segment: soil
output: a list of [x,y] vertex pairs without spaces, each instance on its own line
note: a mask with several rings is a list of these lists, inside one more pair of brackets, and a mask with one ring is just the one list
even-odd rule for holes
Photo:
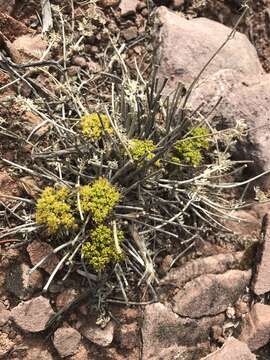
[[[111,58],[112,50],[110,38],[119,36],[117,45],[123,41],[127,42],[126,62],[130,71],[135,72],[137,63],[144,77],[148,74],[151,61],[152,47],[150,33],[151,21],[147,7],[143,5],[140,10],[128,17],[121,17],[117,9],[99,9],[92,35],[88,37],[86,45],[87,54],[75,54],[67,70],[70,74],[80,72],[84,77],[84,68],[91,66],[94,70],[104,65],[103,55],[106,54],[106,61]],[[35,90],[48,98],[48,112],[58,107],[53,102],[50,91],[60,91],[48,76],[29,68],[33,81],[31,90],[22,83],[15,83],[0,92],[0,158],[10,161],[27,163],[33,149],[29,143],[20,140],[33,129],[29,113],[14,103],[11,98],[16,94],[31,98]],[[11,57],[15,50],[8,45],[23,34],[36,34],[42,31],[39,19],[41,12],[39,0],[22,0],[16,2],[11,14],[0,14],[0,56],[2,51],[5,56]],[[7,323],[0,332],[8,335],[8,339],[0,335],[0,339],[9,350],[3,358],[16,360],[33,359],[30,354],[33,349],[37,349],[38,358],[45,359],[47,349],[55,360],[60,358],[51,341],[53,328],[41,334],[32,335],[26,334],[11,323]],[[262,64],[266,72],[270,72],[270,1],[266,0],[252,1],[249,15],[240,25],[240,30],[247,35],[256,48]],[[203,16],[220,22],[232,27],[242,10],[238,0],[211,1],[186,0],[177,10],[181,11],[188,17]],[[7,307],[15,307],[21,300],[7,289],[3,273],[21,261],[29,263],[29,255],[26,250],[27,243],[18,249],[14,246],[18,240],[11,235],[0,240],[0,301]],[[5,195],[18,197],[28,193],[28,188],[15,180],[22,175],[21,169],[11,174],[7,162],[0,161],[0,189]],[[127,358],[126,351],[122,347],[118,336],[107,350],[83,340],[83,345],[91,355],[91,359],[114,360]],[[63,13],[71,18],[70,26],[72,27],[72,14],[82,23],[82,34],[89,30],[84,23],[84,17],[91,2],[87,1],[65,1],[55,0],[51,1],[57,12],[57,5],[63,9]],[[58,281],[46,296],[49,297],[55,310],[59,294],[68,289],[74,289],[80,293],[88,287],[85,280],[81,286],[81,278],[75,276],[64,284],[59,277]],[[110,310],[118,324],[127,324],[134,320],[139,326],[141,322],[141,308],[126,308],[121,305],[113,304]],[[83,304],[67,314],[64,320],[76,329],[83,320],[86,305],[86,311],[96,311],[91,301],[88,305]],[[202,255],[209,255],[220,252],[219,244],[205,245],[200,244],[197,249],[197,253],[189,253],[181,262]],[[104,94],[104,103],[110,95],[106,90],[106,78],[97,81],[96,88],[89,94],[86,102],[88,107],[95,103],[95,96],[97,91]],[[11,81],[10,68],[0,57],[0,88]],[[8,206],[10,212],[17,203],[10,200],[0,204],[0,230],[4,231],[5,222],[1,218]],[[61,46],[57,43],[51,47],[51,59],[63,63]],[[166,252],[160,255],[160,274],[164,272],[169,254]],[[269,345],[260,351],[261,360],[270,358]],[[129,350],[129,359],[140,360],[140,355]],[[18,219],[14,218],[10,221],[9,226],[17,224]],[[118,69],[112,63],[113,74],[117,76]],[[33,183],[40,189],[43,185],[43,181]],[[61,28],[61,17],[58,17],[56,27]],[[68,98],[66,104],[67,111],[72,111]],[[88,81],[93,85],[95,76]],[[167,2],[167,5],[173,7],[173,2]],[[1,132],[3,125],[8,131]],[[37,239],[42,238],[42,233],[37,235]],[[49,276],[42,270],[43,277]],[[27,208],[27,204],[20,204],[20,206]],[[136,32],[134,37],[130,29]],[[52,68],[52,73],[59,74]],[[75,9],[70,8],[72,2]]]

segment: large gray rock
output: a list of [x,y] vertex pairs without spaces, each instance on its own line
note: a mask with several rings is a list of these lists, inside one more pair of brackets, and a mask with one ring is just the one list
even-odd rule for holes
[[174,302],[173,310],[181,316],[193,318],[200,318],[204,316],[211,316],[216,315],[226,310],[228,306],[233,305],[244,292],[250,281],[251,275],[251,271],[230,270],[223,274],[213,275],[215,274],[202,275],[186,284],[173,298]]
[[16,325],[20,327],[24,331],[33,333],[38,332],[45,330],[46,325],[54,313],[52,308],[48,299],[44,298],[43,296],[39,296],[30,300],[26,302],[22,302],[11,310],[11,316]]
[[[168,87],[173,90],[179,81],[189,84],[200,71],[214,53],[222,44],[226,39],[230,33],[231,29],[217,22],[204,18],[199,18],[187,20],[179,14],[173,12],[162,6],[156,11],[156,22],[159,27],[157,34],[157,40],[159,44],[157,59],[160,63],[159,76],[162,78],[169,77]],[[218,54],[205,71],[203,77],[213,74],[219,70],[224,69],[233,69],[245,75],[258,75],[264,72],[260,63],[255,49],[246,36],[236,31],[234,36]]]
[[[189,100],[189,105],[194,109],[203,104],[200,110],[203,116],[213,109],[219,99],[222,97],[222,101],[212,114],[209,120],[212,124],[220,129],[224,129],[230,127],[234,127],[240,120],[250,129],[247,136],[239,141],[234,151],[233,156],[238,159],[244,160],[251,160],[254,162],[248,165],[252,175],[256,175],[262,172],[270,169],[269,133],[270,127],[269,111],[270,93],[270,74],[260,75],[254,76],[252,72],[249,76],[244,76],[237,71],[228,69],[219,71],[205,79],[199,82],[198,86],[193,91]],[[270,179],[268,175],[261,179],[261,185],[268,189]]]
[[182,286],[189,281],[195,278],[204,274],[214,274],[223,273],[230,269],[237,268],[243,256],[243,252],[238,252],[234,253],[230,253],[220,254],[192,260],[180,267],[174,268],[160,281],[161,286],[162,285],[170,284],[177,287],[181,287]]
[[251,351],[255,351],[268,343],[270,339],[270,306],[258,303],[256,303],[252,308],[249,314],[245,318],[244,323],[239,339],[240,340],[247,343]]
[[253,354],[251,352],[246,344],[238,340],[233,337],[232,337],[228,339],[227,339],[222,348],[218,349],[218,350],[202,359],[200,360],[252,360],[256,360],[256,356]]
[[224,315],[213,316],[200,319],[196,319],[182,318],[173,312],[170,306],[158,303],[145,306],[143,326],[142,325],[143,360],[156,360],[173,359],[180,355],[185,358],[195,344],[198,349],[192,349],[193,354],[198,359],[204,355],[198,355],[204,350],[198,345],[205,342],[208,338],[211,326],[220,325],[224,322]]
[[267,223],[266,225],[264,241],[262,245],[260,246],[258,251],[259,253],[257,257],[260,258],[256,266],[256,270],[254,278],[252,285],[253,291],[258,295],[262,295],[270,291],[270,270],[269,266],[270,262],[270,226],[269,222],[270,218],[270,213],[268,212],[265,218]]

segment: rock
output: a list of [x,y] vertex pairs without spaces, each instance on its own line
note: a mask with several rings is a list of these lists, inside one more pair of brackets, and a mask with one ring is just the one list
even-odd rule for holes
[[119,7],[121,11],[121,15],[123,16],[134,15],[136,13],[136,9],[139,2],[140,1],[134,0],[121,0]]
[[77,56],[73,56],[72,60],[72,64],[76,66],[78,66],[83,68],[87,66],[87,60],[82,56],[75,55]]
[[[232,151],[232,155],[233,159],[250,160],[254,162],[248,164],[249,175],[254,176],[259,174],[264,171],[269,170],[270,166],[269,135],[269,125],[268,106],[270,99],[270,74],[262,75],[255,75],[251,72],[252,75],[244,76],[238,71],[227,69],[218,72],[201,81],[192,93],[188,105],[195,109],[203,103],[200,111],[202,115],[206,115],[211,108],[217,103],[218,99],[222,98],[221,102],[208,121],[214,126],[223,129],[235,127],[240,121],[253,130],[248,132],[247,136],[240,139]],[[255,182],[263,187],[263,189],[267,189],[270,184],[270,176],[268,175]]]
[[[5,170],[1,170],[0,179],[0,184],[1,194],[9,196],[20,196],[21,194],[18,188],[16,181],[11,178]],[[8,201],[10,200],[7,198],[5,199],[4,197],[0,199],[5,202]]]
[[225,318],[223,314],[216,316],[203,318],[199,320],[195,319],[182,318],[173,312],[170,306],[159,303],[154,303],[156,304],[146,305],[144,312],[144,319],[142,329],[143,360],[156,360],[173,359],[177,356],[183,355],[188,352],[188,347],[202,343],[207,341],[211,327],[215,325],[221,325],[224,321]]
[[10,318],[11,315],[9,310],[7,310],[5,306],[1,301],[0,303],[0,327],[1,327],[7,323]]
[[126,29],[125,28],[122,32],[122,35],[126,41],[130,41],[134,39],[138,36],[138,31],[136,27],[135,26],[131,26]]
[[72,355],[74,355],[78,350],[81,339],[81,337],[80,333],[76,330],[70,327],[62,327],[64,328],[59,328],[56,330],[54,334],[53,343],[60,356],[63,358]]
[[186,0],[173,0],[172,3],[172,5],[173,9],[177,9],[184,5],[185,1]]
[[[226,39],[231,31],[231,29],[217,22],[204,18],[195,18],[191,20],[187,20],[182,16],[169,10],[164,6],[157,8],[156,15],[158,48],[157,53],[158,63],[160,63],[158,74],[161,79],[168,77],[167,91],[175,89],[179,81],[190,84],[194,78],[200,71],[214,53]],[[202,76],[204,78],[212,74],[221,69],[233,69],[240,73],[248,75],[252,74],[257,75],[262,74],[263,70],[258,58],[256,51],[245,35],[236,32],[234,36],[220,52],[210,64]],[[181,44],[181,46],[175,46],[175,44]]]
[[22,120],[24,121],[26,126],[25,125],[27,131],[32,132],[35,128],[40,127],[36,130],[35,134],[39,135],[37,136],[42,136],[48,131],[49,127],[48,123],[44,123],[44,120],[39,116],[29,111],[25,111],[22,116]]
[[253,354],[251,352],[246,344],[238,340],[233,337],[229,337],[231,338],[227,339],[223,346],[219,349],[213,353],[207,356],[200,360],[252,360],[256,360],[256,356]]
[[69,358],[69,360],[92,360],[90,356],[89,357],[88,352],[86,348],[83,344],[80,344],[78,350],[78,352],[74,355]]
[[[45,257],[53,252],[53,247],[47,243],[34,240],[27,247],[27,251],[29,255],[31,262],[33,266],[35,265]],[[53,253],[47,260],[40,265],[40,268],[44,269],[47,273],[52,273],[59,261],[57,256]]]
[[[22,35],[31,33],[32,31],[25,25],[21,22],[17,20],[5,13],[0,13],[0,33],[2,33],[5,37],[7,39],[10,41],[14,41],[17,37]],[[4,1],[6,0],[1,0]]]
[[22,302],[11,310],[11,316],[14,321],[22,330],[35,333],[35,332],[44,331],[46,324],[51,317],[51,316],[55,314],[50,304],[48,299],[44,298],[43,296],[39,296],[30,300],[26,302]]
[[9,291],[21,299],[26,299],[38,289],[42,289],[43,285],[43,277],[40,271],[36,270],[31,274],[29,274],[30,267],[26,264],[22,263],[23,264],[15,264],[9,268],[6,277],[6,286]]
[[244,342],[248,345],[251,351],[255,351],[268,343],[270,339],[270,306],[258,303],[256,303],[252,308],[249,314],[245,318],[244,323],[239,339]]
[[120,1],[121,0],[100,0],[98,3],[99,6],[104,8],[109,7],[113,7],[118,5]]
[[252,288],[255,293],[255,294],[260,295],[265,294],[265,293],[270,291],[270,271],[269,267],[270,259],[270,224],[269,226],[268,222],[270,219],[270,213],[268,213],[265,218],[267,222],[265,235],[263,244],[259,247],[258,255],[260,255],[260,259],[258,263],[256,265],[256,270],[254,280],[252,283]]
[[170,284],[177,287],[182,287],[186,283],[191,280],[201,275],[206,274],[217,274],[226,272],[227,270],[236,268],[239,264],[243,256],[243,252],[220,254],[212,256],[201,258],[195,260],[191,260],[181,267],[173,268],[160,282],[161,286],[162,285]]
[[22,62],[24,62],[30,60],[37,60],[41,59],[47,49],[48,44],[40,34],[36,35],[30,35],[26,34],[28,35],[23,35],[15,39],[15,40],[12,44],[20,53],[22,56]]
[[42,346],[38,347],[34,347],[30,346],[32,347],[27,351],[27,355],[25,359],[26,360],[53,360],[53,358],[49,351],[48,350],[43,348]]
[[68,288],[59,294],[56,299],[56,306],[58,310],[59,310],[68,305],[74,301],[78,295],[78,291],[76,289]]
[[218,314],[226,310],[228,306],[234,304],[245,291],[249,283],[251,276],[251,271],[230,270],[223,274],[213,275],[212,274],[202,275],[186,284],[173,298],[174,303],[173,310],[181,316],[193,318],[199,318],[203,316]]
[[80,330],[81,334],[89,340],[94,343],[100,346],[104,347],[109,346],[112,342],[114,334],[114,325],[112,321],[111,321],[107,324],[105,328],[102,328],[96,324],[91,318]]
[[120,347],[124,349],[130,350],[135,348],[138,347],[139,338],[138,337],[138,327],[136,322],[129,324],[125,324],[121,326],[119,332],[118,339],[120,343]]
[[8,357],[5,357],[13,348],[15,344],[14,343],[13,341],[9,339],[8,335],[5,333],[0,331],[0,359],[4,359]]
[[8,0],[10,1],[4,0],[0,0],[0,12],[5,12],[9,14],[9,15],[11,14],[13,9],[15,5],[15,0]]

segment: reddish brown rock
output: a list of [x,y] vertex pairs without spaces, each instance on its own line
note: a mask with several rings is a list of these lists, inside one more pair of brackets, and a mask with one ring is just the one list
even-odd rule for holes
[[70,288],[65,290],[58,295],[56,299],[56,306],[58,310],[68,305],[74,301],[78,295],[78,291],[74,289]]
[[7,323],[10,318],[11,315],[9,310],[7,310],[5,306],[1,301],[0,303],[0,327],[1,327]]
[[252,308],[249,314],[245,318],[241,333],[239,339],[244,342],[248,345],[251,351],[255,351],[268,343],[270,339],[270,306],[258,303],[252,307]]
[[29,274],[30,267],[26,264],[22,263],[23,264],[16,264],[10,267],[7,272],[6,277],[6,286],[9,291],[14,294],[18,297],[22,299],[26,299],[38,289],[42,289],[43,285],[43,277],[40,271],[37,270],[31,274]]
[[[253,176],[258,175],[264,171],[269,170],[270,166],[269,135],[269,126],[268,106],[270,99],[270,74],[257,75],[251,74],[244,76],[239,71],[228,69],[218,71],[200,82],[193,91],[189,100],[189,106],[194,109],[201,105],[200,111],[202,115],[210,114],[208,113],[222,96],[222,100],[214,112],[209,120],[213,126],[217,126],[222,129],[236,127],[240,130],[243,125],[252,129],[247,136],[241,138],[237,143],[232,154],[235,159],[247,160],[251,160],[247,169],[249,176]],[[268,189],[270,185],[270,175],[268,174],[257,180],[255,184],[261,185],[263,189]]]
[[222,347],[213,353],[207,356],[200,360],[256,360],[256,356],[253,354],[251,352],[246,344],[238,340],[233,337],[231,337],[226,341]]
[[52,254],[48,259],[40,265],[40,267],[49,273],[52,273],[59,261],[56,255],[51,253],[53,252],[53,250],[52,246],[44,242],[40,242],[36,240],[35,240],[28,245],[27,250],[30,257],[31,262],[33,266],[37,264],[40,261],[46,256],[50,254]]
[[138,333],[138,328],[137,323],[133,323],[129,324],[126,324],[121,326],[119,331],[118,338],[118,339],[120,343],[120,347],[124,349],[130,350],[134,348],[138,347],[139,338]]
[[46,349],[45,349],[41,346],[37,346],[35,347],[31,347],[27,352],[27,354],[24,360],[53,360],[53,358],[50,352]]
[[22,330],[35,333],[35,332],[44,331],[46,324],[54,313],[54,312],[49,302],[49,300],[41,296],[30,300],[26,302],[22,302],[11,311],[11,316],[13,320]]
[[9,14],[11,14],[12,11],[15,5],[15,0],[0,0],[0,12],[5,12]]
[[138,34],[138,31],[136,27],[135,26],[131,26],[126,29],[125,28],[122,32],[122,35],[126,41],[130,41],[136,38]]
[[100,346],[104,347],[108,346],[112,343],[114,334],[114,323],[111,321],[107,324],[105,328],[101,328],[100,326],[96,325],[95,321],[91,320],[87,320],[87,323],[84,324],[82,328],[79,329],[82,335],[92,342]]
[[90,353],[88,356],[88,352],[86,348],[83,344],[80,344],[78,350],[78,352],[74,355],[69,358],[69,360],[94,360],[90,355]]
[[32,32],[32,30],[28,29],[28,27],[21,22],[17,20],[5,13],[0,12],[0,30],[3,34],[9,41],[13,41],[14,40],[19,36],[26,34],[28,34]]
[[76,330],[70,327],[62,327],[64,328],[59,328],[55,331],[53,341],[54,346],[58,352],[61,357],[66,357],[72,355],[74,355],[78,350],[81,339],[81,337],[80,333]]
[[243,255],[243,252],[239,252],[235,253],[220,254],[211,256],[189,261],[184,265],[180,267],[172,269],[160,282],[161,285],[171,284],[177,287],[182,287],[186,283],[191,280],[201,275],[206,274],[217,274],[226,272],[227,270],[236,268],[238,267]]
[[234,304],[241,295],[245,293],[246,288],[249,284],[251,276],[251,271],[230,270],[223,274],[213,275],[212,274],[206,275],[202,275],[186,284],[173,298],[174,303],[173,310],[181,316],[193,318],[199,318],[203,316],[218,314],[226,310],[228,306]]
[[6,358],[5,356],[11,351],[14,346],[15,345],[13,341],[9,339],[8,334],[5,333],[0,331],[0,359],[4,359]]
[[[11,178],[8,174],[7,172],[2,170],[0,174],[0,183],[1,195],[14,196],[19,196],[21,195],[18,187],[16,181]],[[4,197],[1,197],[1,200],[5,202],[10,200],[8,198],[7,196],[6,200]]]
[[157,360],[172,359],[176,356],[181,355],[188,353],[188,347],[207,341],[212,326],[224,324],[224,315],[213,316],[204,318],[199,320],[195,319],[181,318],[171,310],[170,306],[159,303],[155,303],[145,307],[142,329],[143,360]]
[[270,220],[270,213],[268,213],[264,219],[267,222],[265,235],[263,244],[260,245],[258,251],[258,263],[255,265],[257,266],[253,283],[252,284],[252,288],[256,295],[260,295],[264,294],[270,291],[270,266],[269,268],[270,260],[270,224],[268,224]]
[[121,0],[119,7],[121,11],[121,14],[122,16],[133,15],[136,13],[136,9],[139,2],[140,1],[134,0]]
[[[159,74],[159,78],[169,78],[168,89],[174,89],[179,81],[189,84],[200,71],[214,53],[228,37],[231,29],[217,22],[204,18],[195,18],[191,20],[187,20],[180,14],[173,12],[162,6],[156,11],[156,20],[158,27],[157,34],[159,46],[158,51],[158,59],[160,63]],[[255,49],[246,36],[236,31],[233,37],[209,65],[203,74],[202,79],[210,75],[221,69],[233,69],[240,73],[248,75],[252,74],[257,75],[264,73]],[[174,44],[182,44],[178,47]]]

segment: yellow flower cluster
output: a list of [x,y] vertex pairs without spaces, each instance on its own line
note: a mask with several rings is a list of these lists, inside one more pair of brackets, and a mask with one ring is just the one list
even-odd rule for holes
[[155,156],[153,152],[156,148],[156,146],[153,142],[152,140],[148,140],[132,139],[131,141],[130,139],[129,149],[132,156],[135,161],[140,161],[145,155],[146,160],[150,160]]
[[[100,271],[104,269],[109,263],[113,261],[115,262],[120,261],[123,257],[122,253],[118,253],[113,236],[113,230],[109,227],[105,225],[100,225],[96,228],[90,232],[90,241],[85,242],[82,247],[82,255],[89,265],[93,267],[96,271]],[[121,242],[124,237],[122,232],[118,230],[117,235],[118,241]]]
[[93,220],[97,223],[103,222],[108,216],[114,207],[119,201],[120,197],[120,194],[113,185],[111,185],[107,179],[103,178],[98,178],[93,184],[89,185],[82,186],[79,191],[81,208],[82,212],[91,212]]
[[187,138],[177,141],[174,146],[175,154],[172,158],[173,161],[181,163],[182,162],[196,167],[201,163],[202,159],[202,149],[209,149],[209,143],[208,138],[209,132],[208,128],[198,127],[193,129],[192,129],[190,133]]
[[91,140],[95,141],[101,139],[101,138],[104,133],[105,130],[109,133],[113,132],[112,131],[112,127],[111,129],[109,118],[104,114],[93,113],[91,114],[87,114],[81,117],[81,126],[83,134],[83,135]]
[[52,234],[58,231],[62,227],[69,229],[75,228],[76,224],[70,202],[70,192],[67,187],[63,187],[58,190],[52,187],[48,187],[44,189],[44,190],[40,198],[37,203],[36,210],[36,222],[39,224],[47,224],[49,233]]

